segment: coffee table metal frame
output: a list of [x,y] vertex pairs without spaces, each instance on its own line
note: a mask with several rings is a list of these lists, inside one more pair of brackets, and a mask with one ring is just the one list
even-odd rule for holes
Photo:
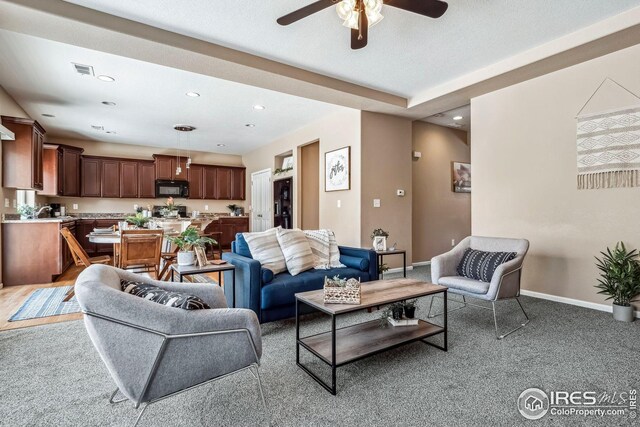
[[[334,307],[339,304],[327,304],[323,307],[317,304],[313,305],[301,300],[299,295],[303,296],[305,293],[296,295],[295,313],[296,317],[296,364],[320,385],[333,395],[337,394],[336,381],[336,372],[337,368],[373,355],[414,342],[419,341],[444,351],[448,351],[447,328],[447,287],[432,285],[438,287],[420,294],[407,295],[390,299],[382,303],[378,302],[374,304],[361,304],[340,312],[336,312],[327,307]],[[379,324],[380,319],[365,322],[336,329],[336,318],[340,315],[357,311],[378,305],[384,305],[409,299],[437,294],[442,294],[444,309],[442,326],[420,319],[418,325],[425,330],[415,336],[400,340],[393,344],[387,345],[375,350],[366,351],[361,354],[342,361],[337,361],[336,353],[338,348],[337,335],[346,330],[367,327],[374,323]],[[300,303],[331,316],[331,331],[300,337]],[[331,367],[331,384],[326,383],[306,366],[300,362],[300,347],[304,348],[323,362]],[[305,341],[314,338],[325,338],[330,334],[331,344],[330,357],[323,355]],[[424,340],[428,338],[443,333],[443,346],[433,343]],[[390,333],[409,331],[405,328],[415,328],[411,326],[388,326]],[[365,283],[362,290],[366,289],[367,284]],[[409,281],[416,282],[409,279],[404,279]]]
[[236,269],[234,265],[227,262],[224,264],[212,264],[201,267],[196,265],[188,266],[179,266],[176,264],[170,264],[171,278],[171,282],[174,282],[174,274],[179,275],[179,282],[183,282],[183,278],[184,276],[208,273],[218,273],[218,285],[221,286],[222,284],[221,278],[224,271],[232,271],[232,308],[236,308]]

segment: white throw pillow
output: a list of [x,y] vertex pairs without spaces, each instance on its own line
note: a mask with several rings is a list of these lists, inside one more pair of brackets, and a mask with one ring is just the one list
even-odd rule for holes
[[329,262],[330,268],[344,268],[347,267],[340,262],[340,254],[335,234],[332,230],[325,230],[329,233],[330,245],[330,260]]
[[262,232],[243,233],[243,236],[246,241],[253,258],[261,263],[263,268],[270,269],[275,275],[287,270],[284,256],[277,238],[277,229],[273,228]]
[[329,232],[326,230],[303,230],[308,241],[315,259],[314,269],[330,269],[330,241]]
[[308,241],[303,231],[296,229],[291,230],[287,229],[277,229],[277,238],[283,253],[288,271],[293,276],[310,269],[314,268],[315,263],[315,259]]

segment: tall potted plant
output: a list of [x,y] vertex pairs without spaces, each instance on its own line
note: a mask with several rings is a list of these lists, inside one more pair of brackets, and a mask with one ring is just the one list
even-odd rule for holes
[[216,244],[217,242],[213,239],[208,237],[200,236],[197,229],[190,227],[177,236],[173,237],[167,237],[167,240],[176,245],[179,249],[177,256],[178,265],[183,266],[189,266],[194,264],[196,259],[193,249],[195,247],[200,247],[204,248],[206,244]]
[[628,251],[625,247],[624,243],[618,242],[613,251],[608,247],[605,252],[601,252],[602,258],[600,259],[596,257],[597,262],[596,265],[601,272],[599,282],[596,287],[600,289],[599,294],[608,295],[607,300],[613,299],[613,316],[615,320],[630,322],[634,320],[634,310],[631,303],[636,296],[640,294],[640,264],[638,260],[638,254],[637,250]]

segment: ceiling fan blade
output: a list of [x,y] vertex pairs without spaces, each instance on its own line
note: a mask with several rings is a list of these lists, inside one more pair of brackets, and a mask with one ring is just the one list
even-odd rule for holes
[[325,9],[331,6],[336,4],[339,0],[319,0],[277,19],[277,23],[284,26],[289,25],[308,16]]
[[368,19],[365,13],[360,13],[359,19],[360,17],[359,27],[361,28],[361,32],[360,30],[351,29],[351,49],[355,50],[364,48],[368,42]]
[[405,10],[411,12],[433,18],[439,18],[448,10],[448,3],[438,0],[385,0],[384,4]]

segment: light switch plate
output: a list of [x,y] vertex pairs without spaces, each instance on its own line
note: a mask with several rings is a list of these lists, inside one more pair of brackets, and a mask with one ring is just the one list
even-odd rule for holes
[[381,200],[379,199],[373,199],[373,207],[375,208],[379,208],[381,205]]
[[337,207],[340,208],[341,206],[341,200],[337,200]]
[[205,211],[208,211],[209,209],[209,205],[205,205],[204,208]]
[[72,205],[74,210],[75,210],[79,209],[79,205],[75,203]]
[[134,210],[137,210],[138,208],[138,204],[134,204]]

